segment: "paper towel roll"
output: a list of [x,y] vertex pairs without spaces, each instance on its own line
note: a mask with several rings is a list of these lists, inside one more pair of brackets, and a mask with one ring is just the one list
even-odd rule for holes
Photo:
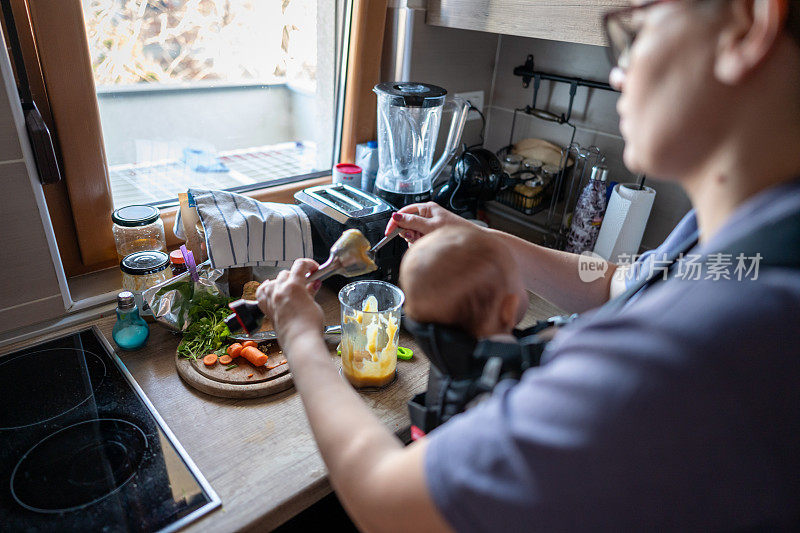
[[656,193],[652,188],[644,187],[641,191],[636,184],[617,184],[613,190],[594,249],[595,253],[612,262],[618,262],[621,254],[637,255],[654,201]]

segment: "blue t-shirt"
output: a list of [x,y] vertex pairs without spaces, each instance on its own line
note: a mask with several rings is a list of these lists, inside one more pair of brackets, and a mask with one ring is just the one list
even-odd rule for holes
[[[501,382],[491,398],[432,432],[425,460],[426,479],[435,504],[449,523],[458,531],[721,530],[760,526],[772,528],[797,526],[800,505],[800,271],[765,267],[752,279],[672,279],[654,284],[615,315],[589,313],[560,332],[549,346],[541,366],[527,371],[519,383]],[[698,253],[718,250],[778,217],[800,209],[800,184],[794,183],[763,192],[745,203],[714,238],[698,247]]]

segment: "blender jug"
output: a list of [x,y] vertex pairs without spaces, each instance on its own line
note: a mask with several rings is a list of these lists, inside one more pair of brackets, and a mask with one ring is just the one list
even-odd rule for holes
[[445,103],[446,90],[438,86],[413,82],[385,82],[375,86],[374,91],[377,95],[377,117],[379,165],[374,193],[396,207],[430,200],[433,182],[455,153],[461,138],[469,107],[465,100],[457,98],[447,104],[455,107],[444,152],[432,168],[433,157]]

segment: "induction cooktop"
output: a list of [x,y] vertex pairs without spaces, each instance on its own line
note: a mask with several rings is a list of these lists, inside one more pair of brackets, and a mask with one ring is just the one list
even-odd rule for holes
[[7,531],[128,531],[134,532],[174,531],[220,506],[220,500],[188,456],[99,330],[92,328],[0,356],[0,529]]

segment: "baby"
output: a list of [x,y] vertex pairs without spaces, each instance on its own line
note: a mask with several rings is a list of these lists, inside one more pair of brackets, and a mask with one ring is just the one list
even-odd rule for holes
[[405,315],[418,322],[431,322],[458,328],[478,339],[510,334],[515,326],[522,318],[528,306],[528,299],[517,264],[505,245],[487,232],[466,226],[446,226],[427,235],[414,243],[404,257],[400,269],[400,285],[406,295]]

